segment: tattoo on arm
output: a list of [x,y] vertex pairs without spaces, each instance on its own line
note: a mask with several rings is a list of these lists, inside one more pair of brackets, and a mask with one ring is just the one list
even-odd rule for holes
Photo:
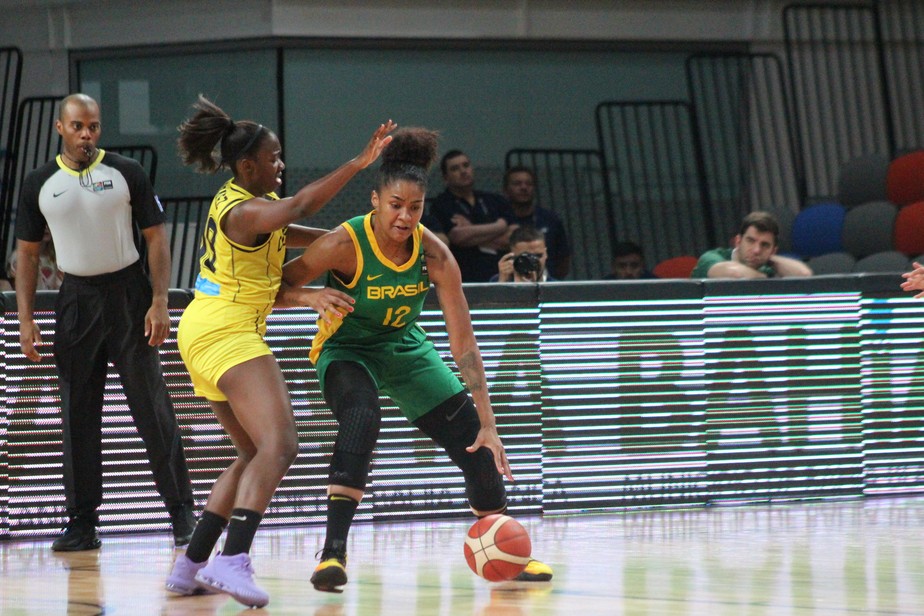
[[471,352],[466,352],[457,363],[463,378],[463,379],[471,392],[479,391],[485,388],[484,376],[483,369],[481,369],[475,353]]

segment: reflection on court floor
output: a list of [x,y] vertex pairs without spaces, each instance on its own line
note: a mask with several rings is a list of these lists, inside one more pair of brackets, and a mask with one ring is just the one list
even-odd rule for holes
[[[555,567],[555,579],[549,583],[486,583],[468,570],[462,547],[469,520],[356,525],[350,537],[348,571],[351,579],[342,595],[316,592],[307,581],[323,540],[322,526],[266,530],[258,534],[252,553],[259,583],[272,595],[265,613],[324,616],[362,616],[383,614],[499,616],[629,614],[637,615],[684,614],[734,615],[743,614],[921,614],[924,599],[924,498],[920,499],[875,499],[659,511],[633,511],[617,515],[520,518],[531,534],[535,555]],[[0,615],[86,614],[239,614],[246,608],[226,596],[179,597],[166,592],[162,586],[176,553],[168,534],[104,535],[102,550],[62,555],[50,552],[50,541],[17,541],[0,543]]]

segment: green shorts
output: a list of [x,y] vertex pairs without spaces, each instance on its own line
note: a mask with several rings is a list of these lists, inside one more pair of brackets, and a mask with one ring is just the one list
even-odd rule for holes
[[464,390],[464,385],[443,360],[422,329],[416,326],[408,328],[407,333],[400,341],[375,343],[366,345],[354,345],[332,344],[328,339],[321,352],[316,365],[322,392],[327,368],[333,361],[351,361],[363,365],[373,379],[380,392],[391,399],[399,408],[408,420],[412,422],[452,396]]

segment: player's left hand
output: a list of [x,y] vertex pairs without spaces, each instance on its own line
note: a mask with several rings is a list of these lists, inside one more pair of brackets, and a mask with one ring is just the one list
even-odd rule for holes
[[158,346],[164,342],[170,333],[170,320],[167,308],[166,303],[154,303],[148,310],[145,317],[145,335],[148,339],[148,344],[153,347]]
[[491,452],[495,462],[498,472],[506,477],[512,482],[514,479],[503,445],[498,434],[495,426],[489,427],[481,427],[474,443],[465,449],[471,454],[483,446],[488,448]]
[[356,301],[347,294],[329,287],[315,288],[304,287],[296,290],[289,289],[289,293],[295,296],[297,305],[309,307],[318,312],[325,322],[331,323],[332,318],[341,318],[353,310],[352,304]]

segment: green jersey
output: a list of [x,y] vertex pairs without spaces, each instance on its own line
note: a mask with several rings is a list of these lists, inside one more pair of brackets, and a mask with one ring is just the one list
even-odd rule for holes
[[410,258],[404,264],[394,264],[380,251],[372,227],[372,213],[349,220],[342,224],[352,239],[356,253],[356,270],[351,280],[343,280],[330,271],[325,284],[349,295],[355,300],[352,311],[328,324],[322,319],[318,319],[318,332],[313,341],[309,359],[317,366],[322,388],[326,371],[331,362],[341,360],[358,362],[365,366],[382,392],[393,399],[409,419],[413,420],[463,389],[462,384],[442,360],[417,322],[430,286],[423,246],[423,227],[419,225],[412,235],[413,247]]
[[[719,263],[732,260],[733,248],[719,248],[708,251],[701,256],[691,274],[691,278],[707,278],[709,269],[713,266]],[[769,277],[775,276],[775,271],[771,265],[763,265],[757,270]]]

